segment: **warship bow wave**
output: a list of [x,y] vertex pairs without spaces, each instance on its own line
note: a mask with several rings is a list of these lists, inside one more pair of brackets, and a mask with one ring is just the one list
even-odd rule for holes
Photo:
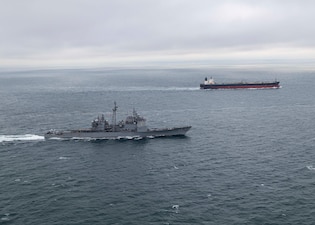
[[46,139],[54,138],[69,139],[134,139],[148,137],[154,137],[177,136],[181,136],[185,135],[187,131],[192,127],[190,126],[167,128],[160,128],[162,129],[153,128],[149,129],[146,125],[146,119],[138,115],[134,109],[132,115],[127,117],[126,119],[116,123],[116,113],[118,108],[115,101],[114,105],[112,117],[112,122],[110,125],[109,121],[105,120],[104,115],[102,115],[92,121],[91,128],[86,129],[70,130],[61,131],[55,130],[50,130],[44,135]]
[[212,77],[208,80],[207,76],[203,84],[200,84],[200,89],[252,89],[264,89],[273,88],[275,89],[280,88],[280,83],[279,81],[269,82],[247,82],[227,83],[216,83]]

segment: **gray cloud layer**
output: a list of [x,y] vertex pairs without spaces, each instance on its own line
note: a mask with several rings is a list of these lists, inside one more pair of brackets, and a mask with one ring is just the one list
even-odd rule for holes
[[115,61],[150,60],[154,61],[165,60],[195,60],[202,59],[257,56],[258,57],[287,57],[288,53],[293,57],[315,57],[315,31],[312,26],[315,19],[315,1],[302,0],[298,1],[289,0],[259,1],[240,0],[232,1],[192,0],[172,0],[168,1],[148,0],[64,0],[30,0],[26,1],[18,0],[1,0],[0,5],[0,64],[5,65],[47,63],[51,62],[64,64],[71,63],[110,63]]

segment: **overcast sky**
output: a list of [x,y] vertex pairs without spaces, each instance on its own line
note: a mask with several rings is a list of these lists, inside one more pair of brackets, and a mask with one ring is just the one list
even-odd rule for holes
[[217,61],[228,62],[241,60],[245,62],[249,60],[306,60],[315,59],[315,1],[309,0],[232,0],[228,1],[222,0],[0,0],[0,67],[29,66],[66,66],[70,67],[83,66],[100,66],[165,65],[172,63],[180,65],[191,64],[205,64]]

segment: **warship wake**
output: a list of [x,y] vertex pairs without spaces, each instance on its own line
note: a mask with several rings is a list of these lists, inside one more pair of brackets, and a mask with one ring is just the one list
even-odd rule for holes
[[116,122],[116,113],[118,108],[115,101],[112,116],[112,123],[105,119],[104,115],[99,116],[91,122],[91,128],[84,129],[70,130],[66,130],[62,131],[53,129],[49,131],[44,135],[46,139],[100,139],[133,139],[149,137],[149,138],[156,137],[179,136],[184,136],[191,126],[187,126],[167,128],[148,128],[146,125],[146,119],[142,117],[137,113],[135,109],[133,110],[133,114],[129,116],[124,120]]

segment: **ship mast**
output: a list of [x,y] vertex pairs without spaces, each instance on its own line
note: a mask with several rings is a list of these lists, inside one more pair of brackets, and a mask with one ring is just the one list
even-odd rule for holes
[[118,106],[117,108],[116,101],[114,101],[114,108],[112,109],[113,113],[112,120],[113,127],[113,131],[116,131],[116,113]]

